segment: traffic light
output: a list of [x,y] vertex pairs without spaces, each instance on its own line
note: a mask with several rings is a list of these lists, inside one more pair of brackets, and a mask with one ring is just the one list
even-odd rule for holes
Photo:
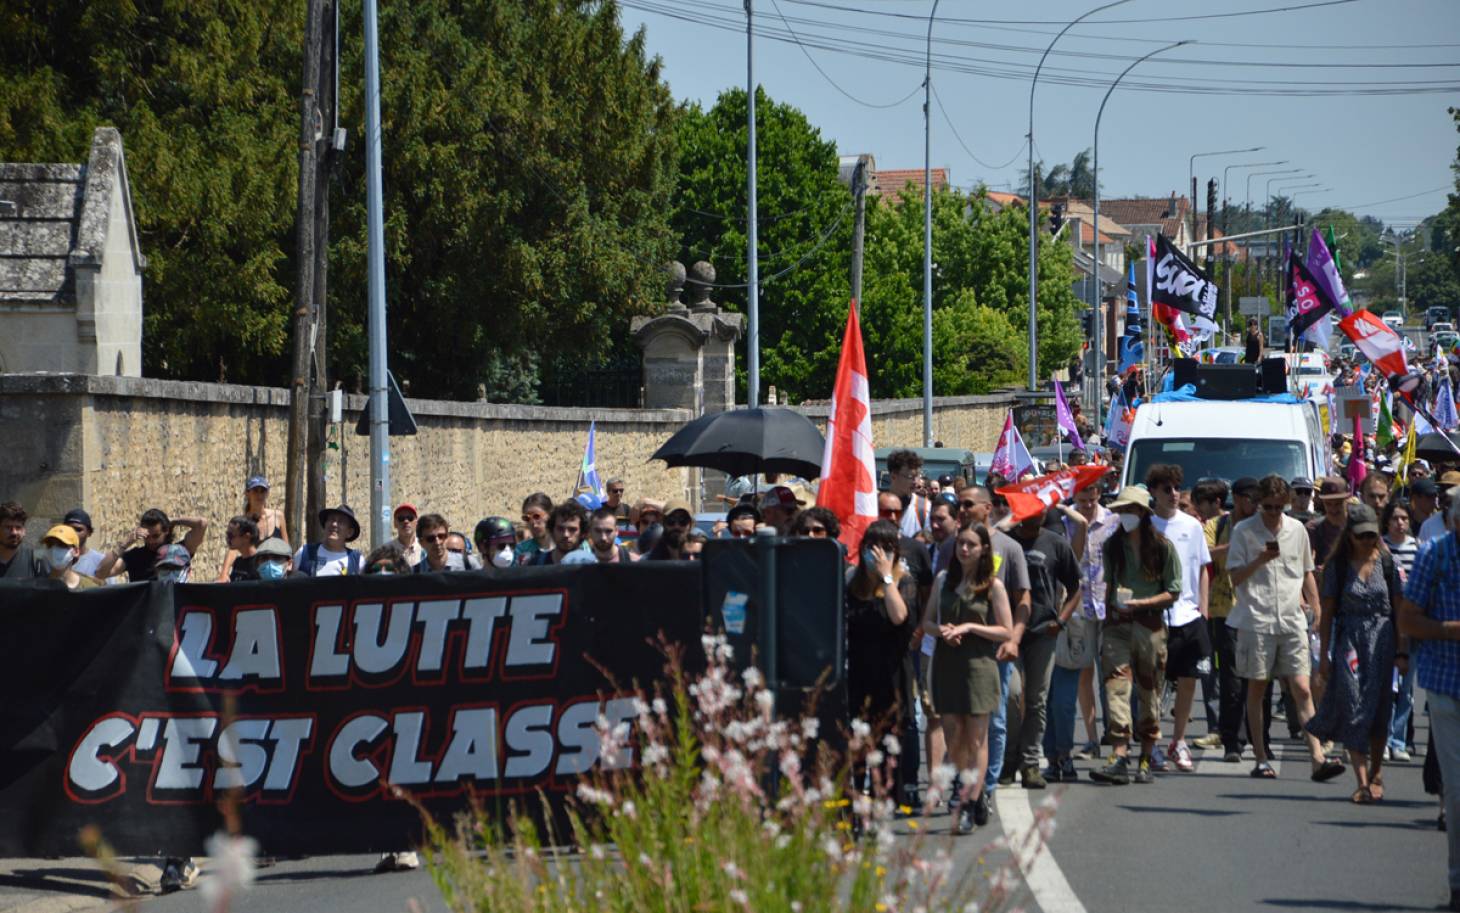
[[1052,234],[1057,234],[1064,223],[1064,204],[1056,203],[1051,205],[1050,214],[1050,229]]
[[1093,338],[1094,320],[1094,313],[1092,309],[1085,308],[1080,311],[1080,318],[1084,336],[1088,339]]

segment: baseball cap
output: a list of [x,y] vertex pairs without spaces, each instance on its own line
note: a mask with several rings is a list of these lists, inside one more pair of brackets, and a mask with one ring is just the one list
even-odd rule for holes
[[1232,494],[1248,495],[1255,491],[1259,484],[1257,479],[1253,477],[1240,477],[1232,482],[1231,487]]
[[64,525],[78,524],[83,526],[90,532],[93,528],[92,521],[88,513],[84,510],[80,508],[75,508],[67,512],[62,521]]
[[1315,487],[1313,481],[1307,477],[1299,476],[1293,478],[1290,482],[1290,488],[1297,490],[1307,490],[1312,491]]
[[794,510],[798,507],[804,505],[805,502],[797,498],[790,488],[783,486],[775,486],[761,495],[758,507],[763,510],[770,507],[790,509]]
[[53,540],[73,549],[79,547],[79,537],[71,526],[62,524],[54,526],[42,537],[42,541]]
[[258,488],[262,488],[266,490],[271,488],[266,478],[262,475],[254,475],[247,478],[245,485],[246,491]]
[[1355,503],[1348,505],[1347,519],[1350,530],[1353,534],[1379,533],[1379,525],[1377,516],[1369,505],[1362,503]]
[[1319,480],[1317,492],[1317,497],[1324,500],[1339,499],[1347,499],[1350,495],[1349,485],[1345,480],[1333,477],[1324,477]]
[[663,517],[667,519],[671,515],[677,512],[683,512],[693,519],[693,512],[688,503],[682,500],[677,499],[668,501],[665,505],[663,512]]
[[762,518],[760,511],[752,504],[746,503],[740,503],[731,508],[727,515],[727,522],[735,520],[743,516],[752,516],[757,523],[761,522]]
[[1438,496],[1439,490],[1434,480],[1429,478],[1421,478],[1410,483],[1409,488],[1411,496],[1417,495],[1422,496],[1434,497]]
[[155,563],[156,567],[170,566],[184,568],[189,567],[191,563],[191,555],[183,544],[173,543],[164,546],[159,552]]
[[412,504],[408,502],[404,502],[396,507],[392,515],[393,519],[403,512],[408,512],[414,517],[419,515],[417,508]]

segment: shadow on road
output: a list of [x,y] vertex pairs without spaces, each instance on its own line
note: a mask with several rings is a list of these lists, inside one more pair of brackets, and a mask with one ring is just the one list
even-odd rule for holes
[[1372,911],[1430,911],[1443,908],[1439,905],[1419,906],[1395,904],[1391,901],[1373,903],[1364,901],[1312,898],[1267,898],[1262,901],[1264,905],[1287,908],[1331,910]]
[[1154,813],[1186,815],[1191,815],[1203,817],[1226,817],[1247,814],[1243,811],[1196,808],[1150,807],[1143,807],[1124,805],[1117,805],[1116,808],[1133,813]]
[[31,869],[19,869],[0,876],[0,886],[26,889],[36,891],[50,891],[66,894],[76,894],[101,898],[112,898],[114,894],[106,873],[98,869],[67,867],[46,867]]

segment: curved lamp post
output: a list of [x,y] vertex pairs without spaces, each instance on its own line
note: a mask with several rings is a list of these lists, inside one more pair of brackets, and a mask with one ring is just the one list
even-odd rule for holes
[[1093,347],[1095,352],[1097,393],[1095,400],[1094,427],[1103,428],[1102,410],[1103,406],[1105,360],[1102,350],[1103,321],[1100,312],[1101,290],[1100,268],[1101,264],[1100,224],[1100,188],[1098,164],[1100,124],[1105,106],[1114,90],[1125,76],[1141,63],[1161,53],[1193,42],[1189,40],[1183,40],[1157,49],[1135,60],[1124,69],[1109,86],[1098,109],[1094,130],[1093,156],[1094,182],[1093,205],[1093,262],[1095,298],[1093,320]]
[[1060,30],[1045,50],[1037,66],[1031,85],[1029,103],[1028,149],[1029,211],[1029,243],[1028,386],[1029,391],[1035,391],[1038,385],[1037,370],[1037,254],[1038,248],[1037,225],[1037,189],[1034,174],[1034,101],[1038,78],[1044,62],[1059,39],[1075,25],[1094,14],[1122,4],[1130,0],[1115,0],[1087,11]]

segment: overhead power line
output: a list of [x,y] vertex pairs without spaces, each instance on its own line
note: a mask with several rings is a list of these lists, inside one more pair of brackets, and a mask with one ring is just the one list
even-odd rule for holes
[[857,104],[874,109],[888,109],[898,107],[913,97],[922,86],[915,84],[909,93],[896,101],[888,103],[875,103],[867,101],[847,91],[822,68],[796,34],[781,9],[777,0],[771,0],[792,39],[808,61],[827,82],[842,95]]
[[[1257,15],[1274,14],[1351,4],[1360,0],[1318,0],[1310,3],[1252,10],[1178,16],[1161,16],[1159,21],[1189,21],[1234,18]],[[926,16],[847,6],[819,0],[787,0],[800,5],[826,8],[839,11],[926,21]],[[977,19],[946,17],[939,21],[977,25],[1046,25],[1063,27],[1069,20],[1021,20]],[[1089,25],[1115,24],[1149,24],[1152,20],[1147,18],[1089,20]]]
[[1010,166],[1021,156],[1027,144],[1027,139],[1006,162],[998,165],[993,165],[986,162],[976,154],[972,150],[962,138],[942,102],[935,85],[932,89],[933,97],[937,104],[955,139],[963,149],[975,162],[992,171],[999,171]]

